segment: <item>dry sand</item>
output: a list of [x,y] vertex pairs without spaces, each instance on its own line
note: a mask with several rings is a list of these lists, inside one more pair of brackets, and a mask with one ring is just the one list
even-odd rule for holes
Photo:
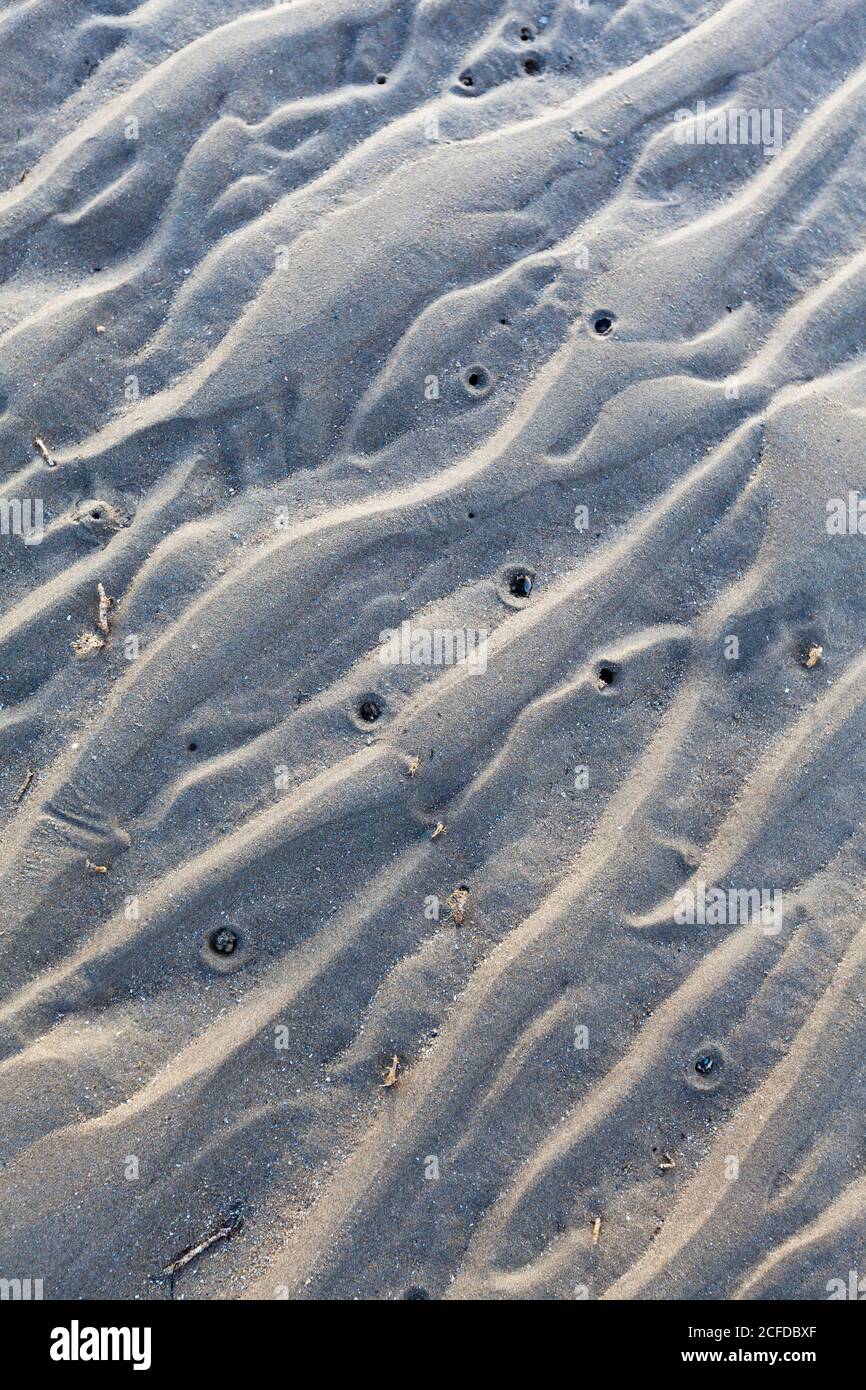
[[[827,1298],[828,1281],[865,1271],[863,793],[866,771],[864,539],[847,516],[866,464],[866,9],[856,0],[565,0],[522,7],[485,0],[302,0],[261,8],[248,0],[8,0],[0,14],[0,401],[4,499],[44,503],[44,536],[0,538],[0,804],[4,820],[0,919],[0,1276],[43,1278],[46,1298]],[[772,893],[773,914],[683,922],[683,893]],[[768,118],[759,142],[704,140],[716,115],[742,108]],[[434,664],[423,637],[470,632],[482,660]],[[406,623],[420,661],[385,662],[382,633]],[[840,535],[827,527],[831,499],[846,501]]]

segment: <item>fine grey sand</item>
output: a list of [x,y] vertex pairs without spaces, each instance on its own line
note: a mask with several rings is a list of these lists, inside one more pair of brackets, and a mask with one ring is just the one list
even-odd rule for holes
[[858,490],[866,476],[866,12],[860,0],[292,0],[7,0],[0,13],[0,430],[3,502],[0,544],[0,1277],[42,1278],[46,1298],[819,1299],[866,1264],[864,1206],[866,572]]

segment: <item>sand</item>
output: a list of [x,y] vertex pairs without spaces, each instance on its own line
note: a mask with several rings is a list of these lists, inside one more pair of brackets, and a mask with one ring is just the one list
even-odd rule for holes
[[[0,435],[4,474],[0,638],[0,1277],[42,1278],[47,1299],[819,1299],[866,1264],[864,1141],[866,630],[858,501],[865,460],[866,11],[854,0],[566,0],[524,7],[483,0],[197,0],[16,0],[0,12]],[[42,508],[43,530],[21,535],[12,500]]]

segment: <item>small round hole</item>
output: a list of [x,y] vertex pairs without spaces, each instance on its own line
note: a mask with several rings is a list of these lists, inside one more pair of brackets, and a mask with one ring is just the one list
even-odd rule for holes
[[406,1289],[403,1295],[403,1299],[417,1301],[426,1300],[430,1300],[430,1294],[426,1288],[419,1286],[414,1286]]
[[490,373],[482,365],[472,365],[463,372],[463,381],[466,388],[472,395],[483,395],[489,390],[492,380]]
[[599,668],[598,677],[599,688],[603,689],[614,684],[616,677],[616,670],[612,667],[608,665],[604,665]]
[[98,520],[102,517],[102,513],[100,510],[96,509],[91,512],[91,518]]
[[519,31],[519,39],[524,42],[529,42],[533,40],[535,36],[533,29],[527,25],[523,25]]
[[385,85],[387,80],[386,75],[382,74],[378,74],[375,78],[375,83],[378,85]]
[[540,57],[536,55],[530,55],[525,58],[523,62],[524,71],[531,76],[540,75],[543,70],[543,63]]
[[516,597],[524,598],[529,596],[533,587],[533,578],[527,571],[519,570],[513,573],[509,580],[509,591]]
[[188,743],[187,748],[189,752],[196,752],[198,748],[197,742],[193,741]]
[[595,333],[601,336],[605,336],[609,334],[613,327],[613,321],[608,315],[600,315],[594,321],[593,326]]
[[708,1076],[713,1072],[718,1064],[716,1059],[711,1053],[704,1053],[695,1062],[695,1071],[702,1076]]
[[380,706],[373,700],[367,699],[360,704],[359,712],[361,719],[368,723],[372,723],[379,719],[381,712]]
[[472,88],[474,85],[474,79],[470,71],[465,71],[460,74],[459,81],[461,85],[467,88]]
[[234,931],[226,927],[220,927],[211,933],[209,940],[212,950],[220,955],[232,955],[238,947],[238,937]]

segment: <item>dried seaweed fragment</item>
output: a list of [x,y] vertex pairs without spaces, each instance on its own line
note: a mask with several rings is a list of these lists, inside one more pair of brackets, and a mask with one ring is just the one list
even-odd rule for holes
[[469,888],[465,885],[461,885],[452,892],[446,900],[446,905],[450,910],[450,918],[456,926],[464,925],[466,905],[469,897]]
[[823,646],[816,644],[812,644],[809,649],[805,657],[804,662],[807,669],[812,669],[819,663],[823,655]]
[[84,658],[101,649],[105,646],[104,639],[94,632],[84,631],[72,642],[72,648],[77,658]]
[[107,593],[101,581],[97,584],[98,604],[98,612],[97,625],[99,629],[103,634],[108,635],[109,631],[108,616],[108,611],[115,602]]

